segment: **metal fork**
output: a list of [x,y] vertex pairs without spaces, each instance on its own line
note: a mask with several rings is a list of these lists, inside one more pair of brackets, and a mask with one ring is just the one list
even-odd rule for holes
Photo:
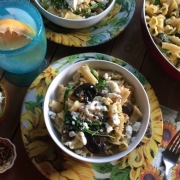
[[163,154],[163,161],[165,165],[166,168],[165,173],[165,179],[167,179],[168,173],[171,167],[172,168],[177,162],[178,158],[180,154],[180,129],[176,134],[171,140],[165,150],[162,154]]

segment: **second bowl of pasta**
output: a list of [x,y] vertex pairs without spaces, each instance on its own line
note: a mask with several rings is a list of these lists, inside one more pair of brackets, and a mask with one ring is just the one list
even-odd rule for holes
[[91,26],[97,23],[101,20],[106,16],[107,16],[110,11],[113,7],[115,3],[115,0],[83,0],[75,1],[63,0],[59,1],[55,0],[34,0],[36,6],[39,10],[47,19],[60,26],[67,28],[77,29],[90,27]]
[[144,2],[141,14],[141,26],[144,42],[150,54],[153,58],[160,66],[170,77],[180,83],[180,59],[179,61],[180,55],[180,28],[179,24],[180,14],[180,1],[156,1],[144,0]]
[[44,102],[44,113],[45,123],[49,133],[53,140],[61,149],[73,157],[83,161],[95,163],[102,163],[114,161],[126,155],[130,152],[139,144],[145,133],[149,123],[150,110],[148,98],[144,89],[144,88],[136,77],[130,72],[121,66],[114,63],[101,60],[88,60],[86,61],[78,62],[68,67],[58,74],[52,82],[47,91]]

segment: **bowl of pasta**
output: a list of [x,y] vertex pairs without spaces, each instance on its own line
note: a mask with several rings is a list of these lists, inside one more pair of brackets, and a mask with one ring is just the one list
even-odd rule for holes
[[56,76],[50,85],[45,96],[43,109],[46,127],[50,135],[56,144],[65,152],[71,156],[80,160],[93,163],[103,163],[113,161],[123,157],[129,153],[139,144],[145,133],[149,123],[150,110],[148,98],[144,89],[139,80],[130,72],[121,66],[114,63],[101,60],[88,60],[86,61],[81,61],[67,67]]
[[63,27],[68,28],[76,29],[85,28],[89,27],[97,23],[101,20],[106,16],[107,16],[110,11],[113,7],[115,2],[115,0],[79,0],[75,1],[63,0],[62,1],[56,0],[34,0],[34,2],[36,6],[39,10],[47,19],[56,24]]
[[144,40],[144,42],[150,54],[153,58],[168,75],[174,80],[178,82],[180,82],[180,59],[179,61],[180,55],[180,28],[179,24],[180,14],[180,2],[178,1],[167,2],[165,1],[156,1],[144,0],[143,6],[141,14],[141,25],[142,33]]

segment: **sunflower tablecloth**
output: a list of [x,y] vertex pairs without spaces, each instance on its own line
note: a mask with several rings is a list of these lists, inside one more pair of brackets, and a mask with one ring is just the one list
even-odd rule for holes
[[[134,68],[126,62],[117,58],[99,53],[86,53],[82,54],[78,54],[66,57],[55,62],[40,74],[34,81],[29,88],[24,100],[22,108],[21,120],[21,133],[25,149],[29,156],[29,157],[39,171],[46,177],[51,180],[98,180],[102,179],[107,180],[159,180],[163,179],[164,171],[164,166],[162,163],[162,153],[170,140],[180,128],[180,112],[175,111],[160,105],[153,89],[141,73],[140,73]],[[150,122],[145,135],[138,146],[130,153],[124,157],[113,162],[98,164],[87,163],[74,159],[66,154],[58,148],[49,135],[45,125],[43,114],[43,101],[48,87],[57,74],[69,65],[81,61],[89,60],[91,59],[102,59],[100,60],[110,61],[122,66],[133,73],[137,77],[144,87],[146,91],[150,104],[151,111],[150,116]],[[176,165],[170,170],[168,180],[180,179],[180,161],[178,161]]]

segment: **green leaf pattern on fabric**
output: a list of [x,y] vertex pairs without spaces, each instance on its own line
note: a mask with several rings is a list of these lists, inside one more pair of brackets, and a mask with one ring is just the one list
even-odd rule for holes
[[37,107],[41,109],[42,109],[43,97],[42,95],[37,95],[36,98],[36,102],[31,101],[25,102],[25,109],[31,111],[32,113],[36,113],[35,112],[34,110],[36,106]]
[[92,163],[91,165],[94,170],[98,172],[103,174],[108,173],[112,171],[113,165],[111,163],[107,163],[97,164]]
[[121,163],[120,161],[119,163],[114,166],[111,173],[110,178],[110,180],[130,180],[130,177],[129,176],[131,168],[129,167],[123,168],[125,169],[120,169]]

